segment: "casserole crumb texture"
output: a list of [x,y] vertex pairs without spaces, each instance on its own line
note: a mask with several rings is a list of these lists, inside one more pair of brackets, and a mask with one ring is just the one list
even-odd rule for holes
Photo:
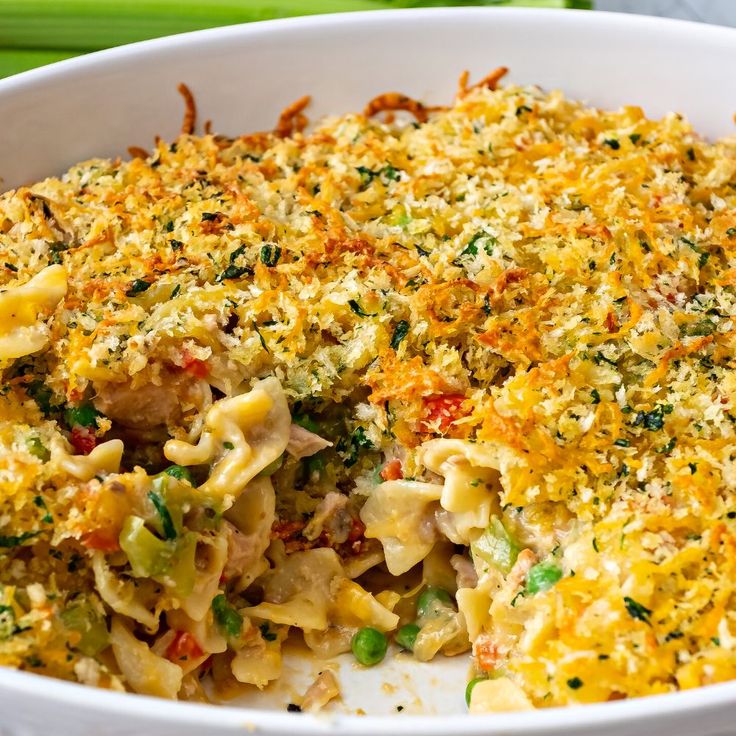
[[[281,677],[281,644],[295,627],[319,657],[351,651],[371,665],[394,639],[418,659],[471,655],[479,680],[467,688],[471,711],[498,711],[622,699],[733,679],[736,665],[736,386],[735,355],[736,143],[703,141],[676,113],[652,122],[635,106],[604,112],[533,87],[467,88],[448,109],[422,108],[421,122],[384,122],[355,113],[327,119],[310,132],[263,133],[237,137],[185,134],[128,160],[83,161],[62,176],[5,193],[0,204],[0,664],[100,686],[192,700],[221,700]],[[340,689],[333,676],[308,702],[327,703]]]

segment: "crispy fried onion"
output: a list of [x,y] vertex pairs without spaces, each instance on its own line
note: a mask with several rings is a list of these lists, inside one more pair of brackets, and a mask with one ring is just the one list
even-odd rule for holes
[[177,90],[184,99],[185,106],[185,110],[181,128],[181,134],[191,135],[194,132],[196,124],[197,110],[193,94],[186,84],[181,83],[177,86]]
[[391,112],[402,110],[411,113],[420,124],[427,121],[429,112],[436,108],[431,108],[427,107],[420,102],[403,94],[395,92],[389,92],[374,97],[366,106],[364,110],[364,115],[369,118],[381,112]]
[[456,95],[456,99],[460,99],[464,97],[473,90],[485,87],[491,90],[495,90],[500,79],[504,77],[509,71],[507,67],[501,66],[495,69],[475,84],[468,86],[469,75],[469,71],[465,70],[461,75],[458,84],[458,91]]
[[280,115],[274,131],[275,134],[281,137],[290,137],[296,132],[302,132],[308,124],[308,120],[307,116],[303,114],[304,109],[311,103],[311,97],[307,95],[297,100],[285,108]]

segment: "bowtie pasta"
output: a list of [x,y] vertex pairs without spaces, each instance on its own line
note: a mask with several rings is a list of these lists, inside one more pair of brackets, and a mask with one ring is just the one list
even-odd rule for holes
[[[462,87],[452,107],[430,109],[399,95],[381,95],[365,112],[326,119],[309,135],[301,131],[303,100],[288,110],[275,131],[236,138],[191,132],[122,160],[92,160],[0,199],[0,664],[88,684],[183,700],[223,700],[282,677],[282,645],[297,632],[318,658],[350,652],[366,667],[402,649],[418,660],[467,655],[476,673],[469,683],[452,683],[473,712],[519,710],[624,698],[689,688],[736,677],[736,400],[735,341],[736,147],[733,141],[705,142],[675,113],[653,122],[634,106],[604,112],[530,86],[495,88],[503,69],[475,87]],[[303,697],[304,708],[320,708],[340,692],[334,673],[326,671]],[[394,108],[414,115],[416,122],[393,119]]]

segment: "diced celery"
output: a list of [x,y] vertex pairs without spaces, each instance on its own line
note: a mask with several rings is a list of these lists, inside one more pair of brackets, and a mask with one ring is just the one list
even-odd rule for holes
[[119,539],[120,548],[126,553],[134,575],[138,577],[150,577],[162,574],[169,568],[175,547],[172,543],[158,539],[150,530],[146,528],[144,519],[137,516],[128,516],[125,521]]
[[521,549],[517,542],[510,535],[501,521],[498,517],[492,516],[488,527],[479,538],[471,544],[471,552],[474,557],[479,557],[489,564],[495,567],[504,574],[508,574],[513,566]]
[[170,568],[166,574],[166,578],[173,583],[174,592],[181,598],[185,598],[192,593],[194,586],[196,569],[195,562],[198,535],[193,532],[189,532],[178,540],[176,552]]
[[92,605],[86,602],[73,604],[60,613],[60,618],[65,627],[81,634],[79,641],[75,644],[75,648],[87,656],[94,656],[107,647],[109,642],[109,633],[103,616],[98,613]]

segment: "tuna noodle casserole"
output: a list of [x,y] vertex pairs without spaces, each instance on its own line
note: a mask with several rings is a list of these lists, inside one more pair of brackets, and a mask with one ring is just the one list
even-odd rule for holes
[[[626,698],[695,687],[736,677],[736,326],[736,142],[706,143],[677,115],[649,121],[638,107],[603,112],[529,86],[494,89],[500,71],[475,88],[463,84],[453,107],[429,109],[399,95],[384,95],[361,113],[334,117],[303,134],[302,100],[283,115],[276,131],[237,138],[193,134],[191,114],[180,137],[126,161],[94,160],[0,197],[0,664],[84,683],[181,699],[225,698],[280,678],[282,642],[300,635],[319,658],[350,651],[366,667],[402,650],[421,661],[452,654],[470,657],[476,674],[467,687],[470,711],[523,709]],[[315,709],[337,694],[339,683],[328,673],[298,704]],[[373,114],[393,107],[410,111],[416,122],[396,122]]]

